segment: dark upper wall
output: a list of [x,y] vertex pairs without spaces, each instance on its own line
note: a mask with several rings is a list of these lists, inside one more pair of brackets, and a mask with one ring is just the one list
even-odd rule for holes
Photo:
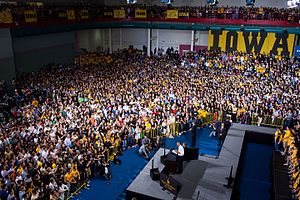
[[5,80],[8,84],[15,76],[15,69],[13,52],[11,36],[10,31],[10,29],[0,29],[0,45],[1,43],[0,50],[0,80]]
[[13,44],[15,60],[16,70],[17,74],[35,71],[48,64],[53,62],[58,63],[70,63],[76,53],[75,50],[75,32],[64,32],[62,33],[48,34],[42,35],[21,37],[13,38]]

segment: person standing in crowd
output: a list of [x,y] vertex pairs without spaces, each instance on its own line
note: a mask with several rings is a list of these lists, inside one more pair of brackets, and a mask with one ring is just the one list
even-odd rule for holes
[[210,137],[216,137],[217,130],[216,123],[212,123],[209,127],[213,129],[212,130],[209,136]]
[[196,139],[197,135],[196,137],[197,133],[197,128],[198,128],[195,122],[192,123],[192,128],[190,129],[191,135],[191,139],[192,143],[191,141],[191,147],[194,148],[196,144]]
[[282,135],[280,127],[279,129],[278,127],[274,135],[274,139],[275,149],[276,151],[280,151],[280,144],[282,140]]
[[218,145],[218,146],[222,146],[225,139],[227,133],[227,129],[225,127],[224,123],[222,123],[220,129],[218,137],[218,142],[219,140]]

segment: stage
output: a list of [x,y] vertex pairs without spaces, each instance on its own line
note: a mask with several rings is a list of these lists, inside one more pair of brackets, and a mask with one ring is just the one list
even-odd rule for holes
[[[148,164],[144,168],[131,185],[127,189],[126,194],[128,198],[132,194],[137,193],[141,195],[141,199],[173,199],[174,195],[170,193],[170,192],[166,190],[162,190],[162,188],[160,185],[160,181],[153,181],[150,176],[150,170],[152,166],[152,161],[154,158],[154,166],[159,168],[160,172],[164,166],[160,161],[160,156],[164,155],[162,147],[160,148]],[[207,162],[200,160],[191,160],[193,161],[184,162],[183,169],[183,173],[181,174],[169,175],[172,177],[183,185],[181,189],[178,194],[178,199],[192,199],[194,193],[199,181],[203,176],[205,172],[207,166]],[[170,152],[166,148],[166,153]],[[126,199],[132,199],[131,197]]]
[[[227,200],[231,199],[232,193],[232,188],[223,187],[228,182],[224,179],[229,176],[231,167],[233,167],[232,174],[235,178],[241,154],[244,138],[247,132],[252,132],[273,135],[276,130],[273,128],[260,127],[240,124],[233,124],[229,130],[224,142],[218,159],[201,156],[200,155],[198,160],[193,160],[188,162],[184,162],[184,169],[182,175],[170,175],[183,185],[177,196],[177,199],[188,200],[188,199],[203,200]],[[162,200],[174,199],[174,195],[166,190],[161,190],[160,181],[153,181],[150,176],[150,171],[152,164],[152,160],[154,160],[154,167],[158,167],[160,172],[165,166],[160,161],[160,156],[164,154],[162,148],[159,149],[151,160],[144,168],[136,178],[129,186],[126,191],[126,199],[164,199]],[[169,153],[167,149],[165,153]]]

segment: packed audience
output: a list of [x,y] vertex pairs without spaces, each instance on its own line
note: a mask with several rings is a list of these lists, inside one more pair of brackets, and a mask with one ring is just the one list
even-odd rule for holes
[[293,58],[252,53],[211,51],[203,50],[195,54],[181,57],[171,56],[172,52],[162,55],[159,50],[151,57],[146,57],[143,52],[132,48],[119,51],[111,55],[88,53],[82,55],[76,59],[76,64],[49,67],[38,72],[20,77],[15,81],[15,94],[16,106],[11,109],[11,118],[0,127],[0,199],[65,199],[81,185],[87,182],[89,178],[103,176],[107,179],[111,178],[108,161],[113,160],[125,149],[153,142],[160,138],[149,138],[150,130],[158,129],[158,135],[163,134],[171,137],[176,132],[174,124],[179,124],[178,132],[182,133],[188,130],[196,119],[208,113],[215,113],[220,120],[229,115],[237,122],[250,123],[253,116],[263,117],[267,115],[284,119],[284,129],[289,130],[299,127],[300,114],[299,83],[299,61]]
[[174,7],[170,5],[164,6],[152,5],[154,6],[149,6],[137,4],[124,5],[120,6],[96,6],[92,5],[70,6],[63,6],[44,4],[45,5],[32,3],[30,4],[8,4],[2,3],[0,6],[0,11],[7,11],[11,13],[15,22],[24,22],[25,18],[24,11],[29,10],[36,10],[38,21],[57,20],[67,19],[66,10],[74,10],[76,20],[80,20],[80,14],[81,10],[88,10],[89,20],[104,18],[113,18],[113,9],[125,9],[125,18],[135,18],[135,9],[143,9],[147,10],[147,18],[159,18],[163,19],[167,16],[166,11],[170,9],[175,9],[181,12],[187,12],[188,15],[184,14],[178,18],[208,18],[231,19],[238,19],[249,20],[253,19],[258,20],[283,20],[292,23],[299,23],[299,8],[286,8],[264,7],[251,7],[243,6],[245,7],[225,6],[220,7],[214,6],[214,7],[206,5],[207,6],[192,7],[188,6]]
[[289,183],[289,187],[291,191],[292,197],[292,198],[296,199],[300,199],[300,178],[299,157],[299,152],[298,152],[300,140],[299,136],[300,132],[300,123],[298,119],[292,127],[293,128],[286,127],[286,129],[284,130],[278,129],[275,133],[275,146],[276,150],[281,152],[281,154],[285,157],[286,161],[285,166],[287,166],[288,171],[288,175],[290,179]]

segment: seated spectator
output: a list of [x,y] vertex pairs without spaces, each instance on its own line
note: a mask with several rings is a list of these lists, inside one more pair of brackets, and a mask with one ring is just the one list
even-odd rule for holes
[[142,144],[140,148],[139,149],[139,154],[148,160],[149,158],[149,153],[150,153],[148,149],[147,148],[148,144],[146,143],[147,144]]

